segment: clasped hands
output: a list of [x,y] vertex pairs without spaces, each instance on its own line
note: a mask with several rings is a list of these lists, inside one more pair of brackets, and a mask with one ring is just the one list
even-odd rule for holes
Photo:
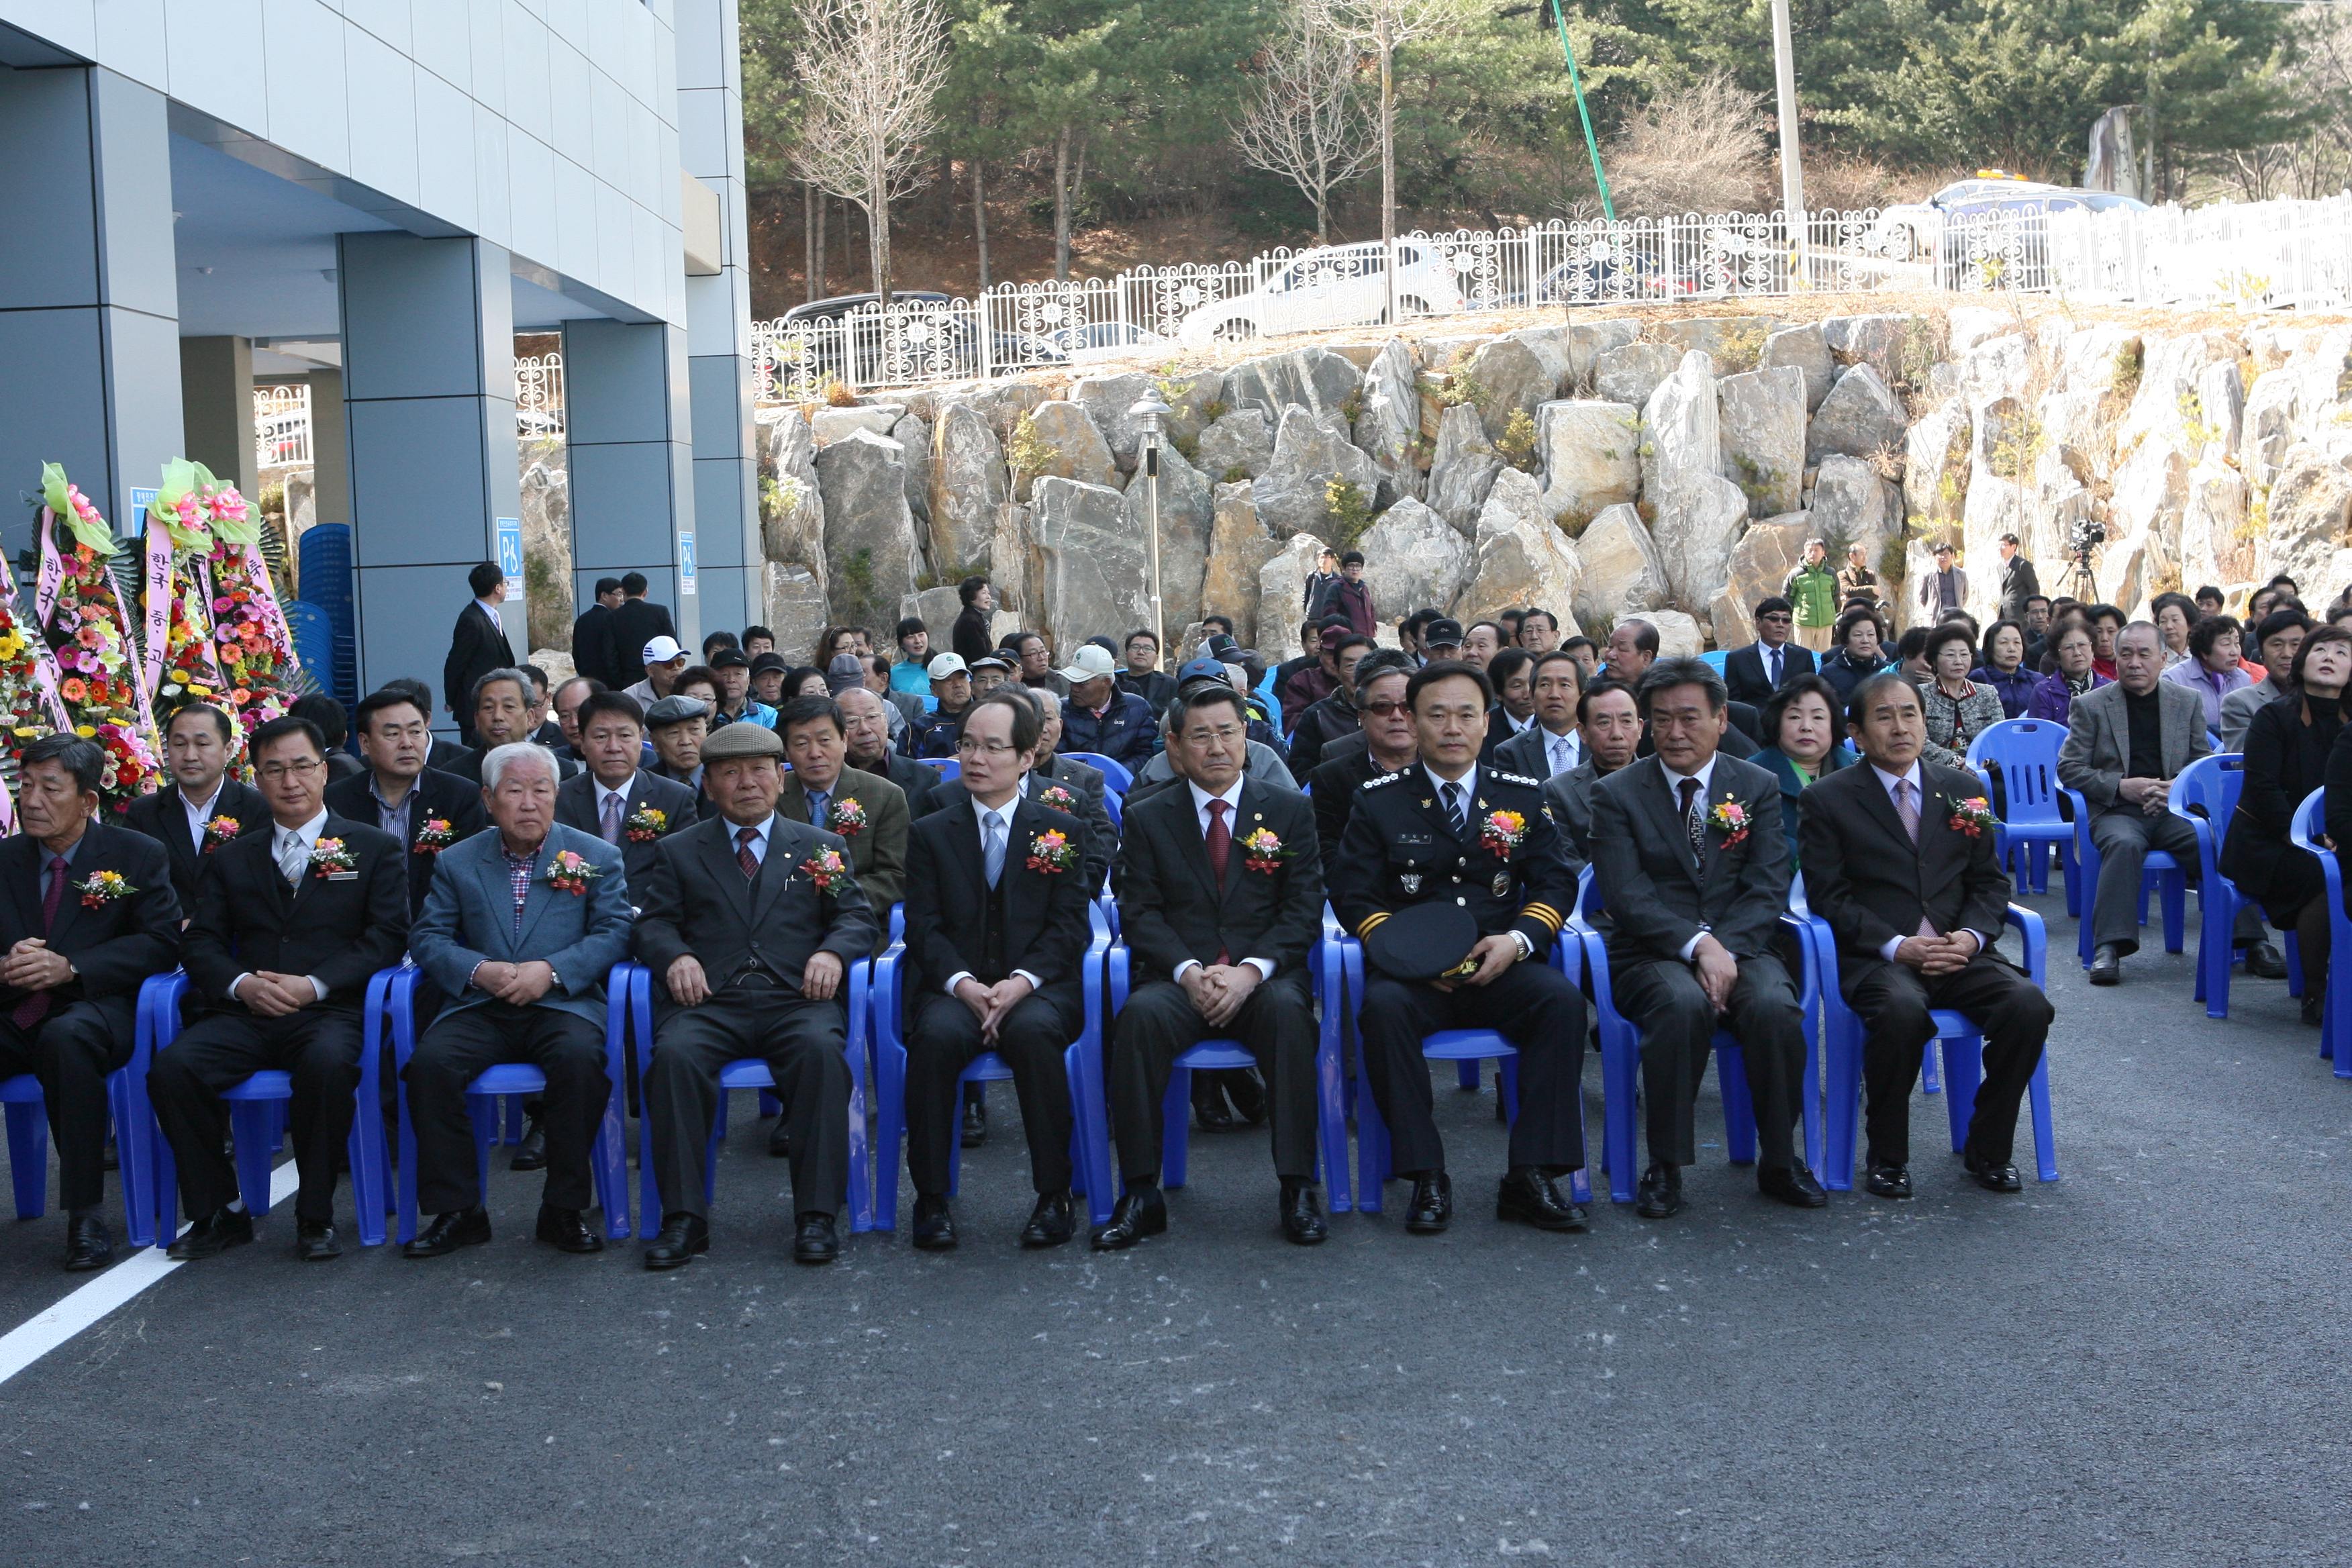
[[2126,777],[2120,781],[2117,793],[2124,800],[2138,805],[2145,815],[2153,816],[2164,813],[2168,808],[2170,781],[2154,778]]
[[989,986],[968,975],[958,980],[954,994],[980,1020],[984,1044],[994,1046],[1003,1020],[1021,1001],[1032,994],[1034,987],[1026,978],[1016,973]]
[[518,1006],[529,1005],[542,997],[552,986],[555,971],[544,961],[530,961],[520,964],[500,961],[486,961],[477,966],[471,978],[474,986],[490,994],[493,998]]
[[1213,1026],[1223,1026],[1236,1016],[1264,977],[1257,966],[1247,963],[1212,965],[1194,963],[1185,969],[1177,981],[1204,1021]]
[[65,956],[48,949],[43,938],[25,938],[14,945],[0,963],[0,983],[26,992],[54,989],[66,984],[74,974],[73,965]]
[[308,977],[257,970],[241,977],[235,989],[235,995],[252,1012],[268,1018],[289,1016],[319,1000],[319,993]]
[[1930,977],[1958,973],[1968,966],[1980,948],[1975,932],[1962,929],[1942,936],[1914,936],[1904,940],[1895,952],[1895,962],[1915,968]]

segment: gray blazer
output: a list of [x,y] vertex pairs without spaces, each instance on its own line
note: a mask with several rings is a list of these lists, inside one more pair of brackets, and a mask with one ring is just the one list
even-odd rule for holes
[[1589,752],[1578,767],[1566,773],[1552,776],[1543,785],[1542,795],[1559,830],[1562,853],[1570,858],[1572,871],[1580,875],[1591,858],[1591,791],[1600,775]]
[[[484,962],[547,962],[557,973],[557,984],[534,1005],[569,1012],[602,1027],[605,1021],[604,982],[611,966],[628,955],[632,917],[622,853],[597,837],[555,823],[534,860],[520,937],[514,935],[511,883],[496,826],[467,837],[439,855],[423,911],[411,927],[409,951],[418,966],[442,988],[453,1012],[492,999],[470,984],[474,969]],[[574,851],[599,870],[580,895],[559,891],[545,881],[549,863],[557,853]]]
[[2262,707],[2284,694],[2267,674],[2261,681],[2225,695],[2221,700],[2220,732],[2222,751],[2226,752],[2242,752],[2246,735],[2254,715]]
[[[2074,699],[2069,709],[2069,731],[2057,764],[2061,784],[2080,791],[2095,810],[2120,805],[2119,787],[2127,767],[2130,747],[2124,687],[2112,682]],[[2171,780],[2192,761],[2210,753],[2202,701],[2194,689],[2161,679],[2155,688],[2159,704],[2162,776]]]

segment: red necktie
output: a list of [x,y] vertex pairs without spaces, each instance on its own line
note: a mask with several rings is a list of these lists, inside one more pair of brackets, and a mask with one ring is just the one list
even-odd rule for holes
[[746,826],[740,829],[738,836],[738,864],[748,879],[755,879],[761,868],[761,861],[752,852],[751,847],[759,837],[757,828]]
[[[66,861],[54,856],[50,861],[43,901],[44,936],[53,931],[66,885]],[[11,1014],[12,1021],[19,1029],[29,1029],[39,1022],[48,1009],[52,994],[47,989],[29,994]]]
[[[1206,835],[1206,847],[1213,876],[1221,890],[1230,858],[1231,834],[1223,817],[1229,804],[1221,798],[1209,802],[1211,817]],[[1222,944],[1216,963],[1221,966],[1231,963],[1229,952]]]

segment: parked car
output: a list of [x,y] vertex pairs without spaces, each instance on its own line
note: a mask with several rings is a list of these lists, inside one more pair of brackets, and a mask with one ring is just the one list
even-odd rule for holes
[[1939,285],[1947,289],[2041,288],[2048,284],[2048,218],[2055,212],[2148,211],[2146,202],[2112,193],[2053,188],[2046,193],[1957,203],[1946,210],[1937,250]]
[[1662,262],[1633,246],[1595,241],[1582,252],[1546,271],[1534,291],[1538,305],[1570,305],[1681,297],[1698,292],[1698,286],[1691,278],[1675,276]]
[[[894,289],[887,316],[878,294],[871,292],[808,302],[784,312],[772,336],[779,376],[831,377],[859,387],[950,375],[977,375],[982,371],[976,312],[938,291]],[[1066,357],[1058,349],[1029,334],[997,331],[991,336],[991,365],[1059,363]]]
[[[1178,339],[1191,348],[1265,335],[1381,321],[1389,310],[1382,246],[1378,241],[1302,252],[1248,293],[1203,305],[1188,315],[1179,328]],[[1400,315],[1449,314],[1466,309],[1453,269],[1444,254],[1418,239],[1394,241],[1396,304]]]
[[1988,169],[1974,177],[1946,185],[1922,202],[1895,204],[1882,209],[1874,226],[1864,234],[1860,247],[1870,253],[1888,256],[1898,260],[1926,260],[1938,253],[1946,216],[1957,205],[1975,202],[1990,195],[2008,196],[2057,191],[2060,187]]
[[1063,359],[1073,363],[1120,357],[1169,344],[1169,338],[1125,321],[1099,321],[1079,326],[1066,327],[1044,334],[1041,341]]

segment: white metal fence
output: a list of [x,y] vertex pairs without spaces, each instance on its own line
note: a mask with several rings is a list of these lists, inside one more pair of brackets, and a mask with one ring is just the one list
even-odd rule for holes
[[522,439],[562,437],[566,434],[563,371],[561,353],[551,352],[543,355],[520,357],[516,360],[518,433]]
[[[2352,192],[2319,200],[2283,199],[2253,204],[2221,204],[2191,210],[2168,207],[2144,212],[2058,213],[2045,219],[2047,261],[2039,285],[2084,300],[2236,310],[2342,310],[2352,304]],[[2021,242],[2031,251],[2030,226]]]
[[311,420],[309,384],[300,383],[253,388],[257,466],[261,468],[312,463]]

